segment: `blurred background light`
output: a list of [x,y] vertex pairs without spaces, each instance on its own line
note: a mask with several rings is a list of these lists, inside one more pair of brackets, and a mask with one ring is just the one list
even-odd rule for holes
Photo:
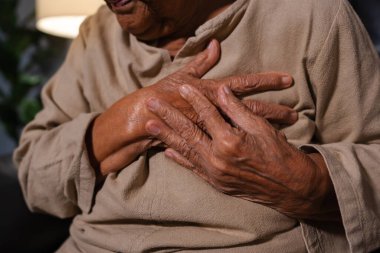
[[36,0],[36,26],[40,31],[57,36],[67,38],[73,38],[77,36],[79,30],[79,26],[88,15],[94,14],[101,5],[104,4],[104,0]]

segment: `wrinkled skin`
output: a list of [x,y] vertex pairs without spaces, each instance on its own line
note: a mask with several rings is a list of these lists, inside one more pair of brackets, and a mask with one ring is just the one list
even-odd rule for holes
[[[230,77],[218,80],[204,80],[200,79],[209,69],[213,67],[220,57],[220,44],[215,40],[210,43],[208,48],[202,52],[192,61],[182,69],[168,76],[155,84],[138,90],[124,97],[95,119],[93,123],[88,130],[87,137],[87,147],[94,167],[98,169],[98,174],[103,176],[112,172],[116,172],[128,165],[142,153],[151,147],[162,143],[146,132],[145,125],[150,119],[158,119],[156,115],[148,110],[145,101],[151,97],[156,97],[176,108],[195,123],[202,127],[203,121],[199,121],[198,116],[190,105],[179,95],[178,88],[183,84],[188,84],[196,87],[211,101],[217,104],[217,88],[223,85],[230,87],[235,93],[240,95],[269,90],[283,89],[289,87],[292,83],[292,79],[288,74],[278,73],[255,74],[243,76]],[[251,100],[243,101],[253,113],[262,116],[275,123],[292,124],[297,120],[297,113],[289,108],[281,105],[269,104]]]
[[150,120],[146,125],[147,131],[153,136],[164,142],[170,147],[165,152],[167,156],[198,175],[218,190],[226,194],[265,205],[291,217],[302,219],[337,219],[339,215],[332,184],[325,164],[321,156],[316,153],[307,155],[288,143],[284,134],[276,129],[263,118],[254,113],[238,99],[234,95],[228,87],[223,85],[218,88],[217,106],[231,120],[232,124],[228,123],[213,104],[195,87],[185,85],[180,87],[180,92],[182,96],[193,108],[205,126],[204,131],[192,122],[177,109],[159,98],[150,98],[147,102],[147,107],[161,119]]

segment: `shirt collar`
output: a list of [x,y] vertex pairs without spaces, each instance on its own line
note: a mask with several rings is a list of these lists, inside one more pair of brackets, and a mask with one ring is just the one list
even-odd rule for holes
[[209,20],[198,28],[195,32],[195,36],[189,38],[184,45],[175,58],[184,58],[195,54],[201,51],[205,48],[207,43],[212,39],[216,39],[221,42],[230,35],[235,28],[239,23],[245,12],[247,8],[249,0],[236,0],[233,4],[220,14]]

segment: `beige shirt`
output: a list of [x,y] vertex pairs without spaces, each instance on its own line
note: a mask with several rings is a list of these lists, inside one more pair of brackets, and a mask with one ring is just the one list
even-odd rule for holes
[[[237,0],[230,8],[198,28],[172,62],[167,51],[144,44],[131,35],[122,32],[113,14],[105,7],[83,24],[78,38],[74,41],[64,64],[43,90],[44,108],[24,130],[20,145],[13,156],[19,167],[19,178],[30,209],[64,217],[75,216],[71,229],[71,236],[58,252],[170,252],[178,250],[189,252],[200,250],[222,252],[367,252],[380,246],[380,104],[380,66],[378,57],[365,30],[347,2],[343,0]],[[94,172],[89,163],[84,145],[84,134],[93,118],[124,96],[151,84],[177,70],[203,49],[211,38],[217,38],[222,44],[222,60],[203,78],[218,78],[238,74],[272,71],[290,72],[295,80],[295,85],[287,90],[265,92],[250,97],[260,100],[283,104],[299,111],[299,122],[282,129],[290,142],[303,148],[314,147],[324,156],[335,188],[343,222],[297,221],[265,206],[222,194],[186,169],[165,158],[162,152],[152,150],[143,154],[134,162],[118,173],[110,174],[99,192],[94,191],[95,180]]]

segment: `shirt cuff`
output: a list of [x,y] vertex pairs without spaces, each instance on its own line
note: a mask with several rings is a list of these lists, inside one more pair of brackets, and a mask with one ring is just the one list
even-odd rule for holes
[[96,174],[95,170],[91,165],[85,141],[86,135],[88,128],[96,117],[100,114],[98,113],[93,113],[89,114],[86,114],[79,116],[82,125],[81,129],[85,130],[79,134],[81,134],[80,141],[81,139],[81,149],[79,153],[74,171],[76,171],[75,183],[77,191],[77,204],[83,213],[90,213],[93,204],[93,200],[95,192],[96,182]]
[[309,252],[362,252],[364,247],[363,242],[364,242],[362,232],[364,228],[360,221],[360,217],[358,215],[361,209],[356,199],[356,191],[351,183],[351,179],[342,164],[338,159],[339,155],[320,145],[309,144],[300,146],[299,149],[307,153],[313,152],[317,152],[321,154],[327,166],[335,191],[343,224],[340,222],[331,222],[315,221],[301,222],[304,238],[308,247]]

